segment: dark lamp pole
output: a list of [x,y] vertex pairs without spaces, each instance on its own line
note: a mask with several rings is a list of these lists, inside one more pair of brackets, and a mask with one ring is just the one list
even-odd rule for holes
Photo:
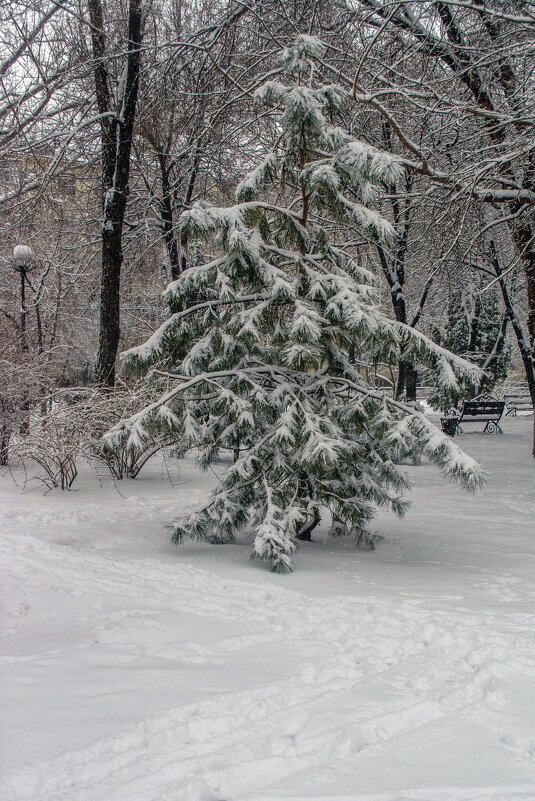
[[31,247],[24,245],[18,245],[14,248],[12,266],[20,275],[21,312],[20,323],[21,348],[24,353],[28,350],[26,339],[26,283],[28,273],[37,267],[34,253]]

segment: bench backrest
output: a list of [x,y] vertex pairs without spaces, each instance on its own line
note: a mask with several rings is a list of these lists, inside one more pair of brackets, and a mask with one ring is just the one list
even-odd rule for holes
[[513,394],[508,394],[504,395],[504,399],[506,403],[516,402],[525,403],[531,403],[531,396],[527,393],[517,393]]
[[462,411],[462,416],[465,417],[474,416],[478,417],[487,416],[499,416],[503,413],[505,405],[505,401],[484,400],[479,401],[465,401]]

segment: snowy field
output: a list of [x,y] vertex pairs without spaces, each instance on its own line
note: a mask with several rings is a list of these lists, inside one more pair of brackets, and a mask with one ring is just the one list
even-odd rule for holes
[[443,484],[436,470],[426,465],[408,467],[415,486],[411,510],[404,521],[380,515],[375,528],[386,537],[376,552],[361,552],[348,542],[327,540],[320,534],[300,549],[294,574],[278,576],[248,565],[249,545],[172,547],[162,524],[199,502],[216,478],[197,473],[192,462],[184,462],[171,484],[156,462],[135,481],[100,484],[89,469],[70,494],[17,488],[8,473],[0,477],[2,573],[1,801],[470,801],[535,800],[535,462],[530,455],[531,417],[506,418],[503,436],[466,433],[458,442],[487,468],[490,484],[477,498]]

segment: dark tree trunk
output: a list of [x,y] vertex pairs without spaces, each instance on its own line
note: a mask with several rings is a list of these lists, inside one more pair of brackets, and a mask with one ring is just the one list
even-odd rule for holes
[[405,399],[410,402],[415,402],[416,400],[417,380],[418,374],[413,364],[407,361],[401,360],[398,365],[398,376],[395,391],[395,397],[399,398],[405,395]]
[[[296,539],[302,541],[311,541],[311,534],[321,521],[321,517],[317,508],[315,508],[311,520],[302,522],[295,523]],[[314,488],[312,483],[307,474],[302,473],[299,478],[299,483],[297,495],[298,498],[307,498],[314,499]]]
[[134,121],[136,112],[141,56],[142,28],[142,0],[129,0],[128,11],[128,47],[122,74],[117,91],[117,100],[111,89],[107,60],[110,56],[107,49],[101,0],[88,0],[90,17],[94,65],[95,88],[101,120],[101,150],[103,210],[101,258],[101,279],[99,345],[95,374],[97,383],[105,389],[115,385],[115,366],[120,334],[120,289],[121,269],[123,258],[122,239],[130,170],[130,161]]
[[[404,287],[406,279],[406,264],[412,208],[410,194],[413,178],[408,172],[405,179],[405,200],[402,207],[396,186],[391,186],[392,198],[392,207],[395,226],[399,233],[391,254],[387,254],[383,247],[379,246],[378,250],[381,266],[390,289],[393,310],[397,321],[407,325],[408,321],[407,308],[404,293]],[[407,401],[412,402],[416,401],[416,392],[417,374],[414,364],[405,358],[402,347],[401,356],[398,365],[398,376],[394,393],[396,399],[404,396]],[[431,283],[428,282],[420,301],[419,308],[410,326],[415,328],[418,322],[427,298]],[[385,142],[388,148],[392,148],[390,125],[386,123],[383,128]]]
[[296,538],[301,541],[312,541],[312,533],[314,529],[318,526],[321,521],[321,518],[318,511],[316,510],[313,517],[311,521],[310,521],[299,529],[296,534]]
[[[529,345],[532,358],[535,362],[535,226],[531,226],[526,219],[513,227],[513,239],[523,264],[526,281],[528,308],[527,326],[529,337]],[[514,205],[511,210],[518,211]]]
[[[398,377],[395,390],[395,397],[398,398],[404,397],[406,401],[412,402],[416,401],[416,394],[417,372],[413,363],[404,358],[402,349],[402,356],[398,364]],[[395,286],[391,288],[393,307],[397,321],[407,325],[407,311],[404,297],[401,289]]]
[[180,262],[178,248],[174,232],[174,220],[172,196],[169,179],[170,170],[165,155],[159,152],[158,157],[160,167],[162,190],[162,197],[159,202],[160,214],[162,221],[164,243],[166,251],[167,261],[166,259],[167,277],[169,282],[176,280],[180,274]]
[[479,333],[481,312],[481,298],[479,294],[475,297],[474,310],[470,323],[469,340],[467,344],[467,349],[470,354],[477,350]]
[[410,402],[416,402],[417,382],[418,374],[416,370],[413,365],[409,363],[407,366],[407,370],[405,386],[406,399]]
[[11,435],[11,433],[7,426],[2,425],[0,432],[0,466],[5,466],[8,464],[9,450],[9,446]]
[[115,365],[120,335],[120,285],[121,267],[123,259],[122,250],[122,226],[117,223],[111,231],[104,231],[102,239],[102,253],[100,309],[99,346],[95,375],[97,383],[101,386],[113,387],[115,382]]
[[[202,154],[201,146],[197,144],[193,160],[193,164],[189,178],[187,187],[183,203],[185,208],[188,208],[192,200],[196,182],[198,169]],[[187,269],[187,249],[188,243],[187,234],[183,231],[180,237],[180,246],[179,269],[180,274]]]

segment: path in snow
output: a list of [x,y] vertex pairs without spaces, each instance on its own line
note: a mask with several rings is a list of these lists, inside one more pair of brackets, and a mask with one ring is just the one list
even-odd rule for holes
[[397,801],[509,801],[535,799],[535,523],[535,468],[529,456],[530,419],[506,420],[504,436],[465,435],[461,443],[490,470],[489,487],[475,499],[443,485],[431,466],[409,467],[414,482],[413,507],[404,521],[382,516],[377,526],[387,539],[374,554],[357,552],[351,544],[320,539],[300,550],[295,574],[277,577],[247,565],[248,546],[169,546],[161,525],[181,507],[199,502],[209,482],[186,464],[178,488],[162,481],[157,470],[119,487],[125,498],[87,475],[79,493],[21,494],[6,475],[0,481],[0,509],[5,529],[0,544],[7,581],[3,613],[1,706],[5,716],[1,801],[303,801],[310,799]]

